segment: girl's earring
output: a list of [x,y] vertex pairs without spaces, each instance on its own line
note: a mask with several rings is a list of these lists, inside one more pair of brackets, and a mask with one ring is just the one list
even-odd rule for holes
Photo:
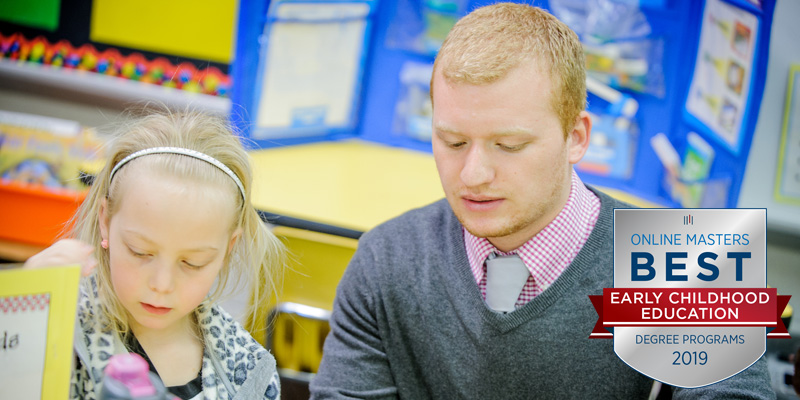
[[104,249],[108,249],[108,241],[105,239],[104,238],[101,242],[101,247]]

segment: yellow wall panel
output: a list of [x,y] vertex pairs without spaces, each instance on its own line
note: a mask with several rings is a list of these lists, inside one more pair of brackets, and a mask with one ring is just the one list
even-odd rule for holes
[[90,37],[92,41],[136,49],[229,64],[232,60],[235,26],[237,18],[238,0],[93,0]]

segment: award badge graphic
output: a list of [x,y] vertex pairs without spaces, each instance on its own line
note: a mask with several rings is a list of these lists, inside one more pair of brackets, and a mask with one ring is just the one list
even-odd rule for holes
[[613,338],[615,354],[631,367],[652,378],[674,386],[691,388],[712,384],[728,378],[746,369],[764,355],[767,338],[788,338],[789,334],[780,317],[791,296],[778,296],[776,288],[767,288],[766,253],[766,209],[614,209],[614,288],[604,288],[603,295],[589,296],[600,317],[589,338]]

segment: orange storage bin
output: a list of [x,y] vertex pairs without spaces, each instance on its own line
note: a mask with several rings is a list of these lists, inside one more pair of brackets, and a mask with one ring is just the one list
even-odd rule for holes
[[76,191],[65,189],[51,189],[36,185],[23,184],[11,181],[2,181],[0,185],[0,239],[36,245],[46,246],[54,242],[64,229],[84,199],[88,191]]

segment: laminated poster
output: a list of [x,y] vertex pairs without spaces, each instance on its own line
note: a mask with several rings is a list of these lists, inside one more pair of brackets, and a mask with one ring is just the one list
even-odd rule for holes
[[352,121],[357,97],[369,8],[367,3],[338,3],[296,3],[278,4],[275,10],[273,23],[266,23],[264,37],[268,40],[263,44],[259,90],[260,94],[256,123],[257,129],[254,133],[254,138],[259,139],[276,136],[285,136],[287,127],[297,134],[304,130],[315,133],[321,130],[350,127]]
[[686,110],[694,121],[734,153],[738,154],[743,140],[745,120],[748,104],[759,21],[756,16],[742,9],[718,0],[707,0],[704,8],[700,38],[693,77],[686,102]]

